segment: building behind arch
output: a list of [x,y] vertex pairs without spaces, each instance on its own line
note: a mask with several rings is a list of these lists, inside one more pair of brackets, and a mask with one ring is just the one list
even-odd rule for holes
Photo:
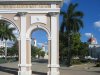
[[91,56],[93,58],[99,58],[100,60],[100,44],[98,44],[97,40],[93,35],[88,39],[87,43],[88,41],[89,47],[89,56]]

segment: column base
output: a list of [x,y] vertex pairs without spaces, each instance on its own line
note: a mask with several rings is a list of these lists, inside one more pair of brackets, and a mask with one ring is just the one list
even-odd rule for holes
[[60,75],[60,72],[59,71],[55,72],[49,72],[51,71],[47,72],[47,75]]
[[18,75],[32,75],[32,71],[18,71]]
[[51,75],[60,75],[60,72],[58,71],[56,72],[51,72]]
[[49,72],[48,70],[47,75],[60,75],[59,68],[60,67],[59,64],[48,64]]

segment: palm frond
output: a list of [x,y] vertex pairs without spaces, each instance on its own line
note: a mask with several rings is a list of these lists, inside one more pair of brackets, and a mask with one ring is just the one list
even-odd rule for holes
[[16,28],[12,28],[8,27],[12,24],[4,20],[0,20],[0,39],[2,40],[6,39],[4,40],[9,40],[7,39],[11,40],[16,39],[15,34],[14,36],[13,32],[15,29]]
[[74,12],[72,16],[74,17],[78,17],[83,18],[84,14],[82,12],[78,11],[77,11],[75,12]]
[[79,5],[76,3],[77,4],[73,4],[71,3],[68,8],[67,13],[67,15],[68,13],[70,17],[75,10],[75,8]]

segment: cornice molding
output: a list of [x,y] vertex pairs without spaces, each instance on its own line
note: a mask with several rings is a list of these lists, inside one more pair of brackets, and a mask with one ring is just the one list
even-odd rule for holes
[[49,16],[55,16],[59,14],[59,12],[50,12],[46,15]]
[[14,5],[19,4],[23,5],[21,4],[54,4],[52,3],[57,4],[61,4],[62,0],[48,0],[50,1],[44,0],[29,0],[31,1],[27,0],[13,0],[15,1],[9,0],[2,0],[4,1],[0,1],[0,5],[9,5],[14,4]]

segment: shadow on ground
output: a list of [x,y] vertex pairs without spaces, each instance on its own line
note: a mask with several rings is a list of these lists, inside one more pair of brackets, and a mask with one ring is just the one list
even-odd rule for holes
[[[18,75],[18,69],[16,68],[12,68],[0,66],[0,71],[7,73],[9,74],[7,75],[13,74],[14,75]],[[32,71],[32,74],[41,75],[48,75],[46,73],[40,72]]]
[[33,59],[32,62],[41,63],[48,63],[48,60],[46,59]]
[[47,75],[47,73],[40,72],[32,71],[32,74],[41,75]]
[[15,68],[12,68],[0,66],[0,71],[11,74],[18,75],[17,71],[19,70]]
[[94,71],[92,72],[100,73],[100,71]]

